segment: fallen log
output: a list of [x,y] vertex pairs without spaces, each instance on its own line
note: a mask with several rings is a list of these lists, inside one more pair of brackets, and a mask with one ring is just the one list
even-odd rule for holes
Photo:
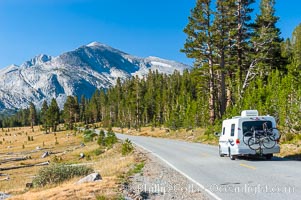
[[49,165],[51,163],[49,161],[45,161],[47,162],[38,163],[33,166],[42,166]]
[[29,157],[19,157],[15,158],[8,158],[1,160],[0,159],[0,164],[6,163],[9,162],[20,161],[29,159]]
[[30,167],[39,166],[43,166],[48,165],[51,163],[48,161],[46,162],[45,162],[34,164],[27,165],[17,166],[10,167],[0,168],[0,171],[3,171],[17,169]]
[[0,176],[8,176],[8,174],[4,174],[0,173]]

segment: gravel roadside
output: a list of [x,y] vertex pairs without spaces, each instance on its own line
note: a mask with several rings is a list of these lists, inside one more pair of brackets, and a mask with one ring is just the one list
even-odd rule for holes
[[144,199],[159,200],[179,199],[202,200],[209,199],[206,195],[204,191],[200,189],[197,185],[193,183],[185,177],[175,170],[173,169],[164,162],[152,154],[140,148],[136,148],[138,152],[139,159],[144,160],[144,167],[142,170],[142,172],[129,177],[129,181],[123,187],[123,193],[127,200],[131,200],[129,199],[140,200]]

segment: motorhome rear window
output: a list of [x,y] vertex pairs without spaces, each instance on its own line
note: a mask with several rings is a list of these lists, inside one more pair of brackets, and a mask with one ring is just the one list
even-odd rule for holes
[[[272,122],[270,121],[246,121],[242,123],[243,133],[244,135],[246,132],[250,132],[250,134],[249,136],[253,135],[252,134],[252,130],[261,131],[262,131],[265,123],[266,123],[268,129],[272,128]],[[253,126],[253,130],[252,128]]]

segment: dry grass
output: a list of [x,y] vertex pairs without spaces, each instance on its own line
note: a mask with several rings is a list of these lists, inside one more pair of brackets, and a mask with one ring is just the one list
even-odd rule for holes
[[[55,133],[48,134],[44,134],[36,125],[33,132],[30,127],[14,128],[4,129],[0,131],[0,141],[2,141],[2,144],[0,144],[1,151],[0,156],[0,162],[8,158],[17,157],[30,157],[31,159],[21,161],[13,162],[9,162],[1,164],[0,168],[15,166],[19,166],[23,165],[32,164],[44,162],[52,159],[54,155],[45,158],[41,158],[41,155],[46,151],[55,153],[62,152],[72,149],[79,145],[81,140],[80,137],[75,136],[69,131],[64,131]],[[31,182],[32,178],[38,171],[42,167],[31,167],[29,168],[24,168],[12,170],[2,171],[1,173],[8,174],[10,179],[7,181],[0,181],[0,187],[2,192],[6,192],[14,194],[23,192],[26,183]],[[29,141],[27,137],[33,137],[33,141]],[[40,150],[36,149],[40,146]]]
[[297,143],[295,144],[281,144],[281,151],[279,155],[282,157],[298,160],[301,160],[301,145]]
[[99,196],[104,196],[109,199],[114,199],[118,196],[117,193],[118,190],[116,182],[119,181],[114,177],[104,177],[102,181],[82,184],[78,185],[73,184],[76,180],[70,181],[60,186],[48,189],[41,191],[30,191],[22,195],[20,195],[10,198],[12,200],[25,200],[29,199],[33,200],[44,199],[50,200],[71,199],[95,199]]
[[218,140],[217,137],[208,137],[205,133],[205,129],[203,128],[190,129],[190,130],[183,129],[175,130],[171,130],[167,128],[160,128],[142,127],[141,130],[131,129],[124,128],[124,129],[117,128],[113,128],[113,130],[120,133],[123,132],[124,134],[135,135],[143,136],[158,137],[165,138],[182,140],[192,142],[200,142],[210,144],[217,144]]
[[[30,189],[29,191],[25,187],[26,183],[30,183],[41,167],[40,166],[3,171],[0,170],[0,175],[7,174],[10,180],[2,180],[7,176],[0,176],[0,191],[14,195],[13,199],[94,199],[98,196],[104,196],[110,199],[115,199],[118,194],[119,176],[127,172],[136,161],[134,154],[123,157],[121,154],[121,144],[117,143],[113,148],[105,151],[105,153],[98,155],[93,152],[100,147],[94,142],[87,143],[84,147],[79,146],[83,140],[81,134],[69,131],[63,131],[55,133],[45,134],[38,127],[34,127],[34,132],[28,127],[22,128],[11,128],[0,131],[0,140],[2,143],[0,146],[1,151],[0,156],[0,162],[8,158],[17,157],[21,157],[28,156],[32,159],[4,163],[0,165],[0,169],[6,167],[38,163],[47,161],[54,162],[54,160],[66,163],[82,163],[90,166],[103,177],[103,181],[92,183],[88,183],[80,185],[74,185],[77,179],[72,180],[67,183],[55,186],[56,185],[47,186],[44,188]],[[54,153],[44,159],[40,156],[46,151]],[[79,154],[83,152],[87,157],[83,159],[79,159]],[[33,137],[34,141],[28,141],[28,136]],[[42,150],[37,150],[38,145]]]

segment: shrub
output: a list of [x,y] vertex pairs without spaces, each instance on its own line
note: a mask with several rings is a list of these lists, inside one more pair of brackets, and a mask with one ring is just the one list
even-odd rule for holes
[[128,176],[132,176],[134,174],[141,173],[143,169],[145,164],[143,163],[145,162],[139,162],[141,163],[136,163],[131,170],[130,169],[127,173]]
[[291,133],[287,133],[286,135],[285,133],[284,140],[285,142],[289,142],[293,140],[295,136],[295,134]]
[[85,176],[93,172],[93,169],[86,166],[74,166],[63,164],[54,164],[47,167],[43,168],[39,171],[37,176],[33,179],[33,183],[34,187],[42,187],[48,184],[57,184],[70,179],[77,176]]
[[126,155],[130,153],[134,150],[134,148],[131,141],[128,139],[126,139],[124,143],[123,141],[122,148],[122,155]]
[[99,155],[103,153],[104,153],[104,151],[98,148],[93,151],[94,155],[98,156]]
[[112,130],[109,130],[107,133],[107,137],[105,139],[105,146],[107,146],[111,148],[117,141],[117,138],[115,134]]
[[98,136],[97,143],[97,144],[101,146],[105,146],[105,134],[103,130],[100,130],[100,132]]
[[86,155],[88,156],[85,156],[86,160],[88,161],[92,160],[91,156],[90,155]]
[[102,196],[96,196],[96,200],[106,200],[107,198],[106,197],[101,195]]
[[57,163],[62,162],[63,158],[59,156],[57,156],[55,155],[52,159],[51,161],[54,163]]
[[89,142],[93,141],[93,140],[96,135],[96,133],[94,131],[90,130],[85,130],[83,134],[84,134],[84,142]]

